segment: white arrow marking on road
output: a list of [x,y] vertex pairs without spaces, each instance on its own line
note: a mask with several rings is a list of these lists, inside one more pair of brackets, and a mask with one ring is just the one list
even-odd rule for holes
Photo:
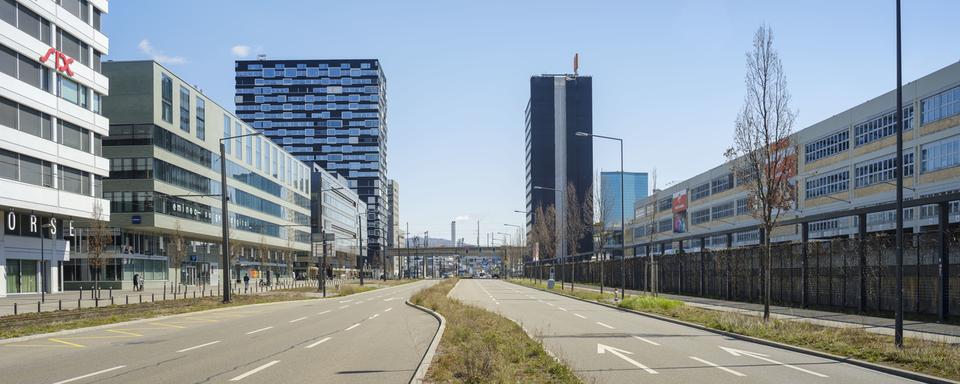
[[247,377],[265,369],[279,362],[277,359],[261,366],[245,373],[231,379],[229,381],[239,381]]
[[345,329],[345,331],[349,331],[359,326],[360,324],[361,323],[356,323]]
[[633,336],[633,338],[647,343],[656,346],[660,346],[660,344],[647,339],[642,337],[637,336]]
[[734,356],[746,356],[769,362],[813,375],[820,377],[827,378],[828,376],[802,368],[793,365],[787,364],[768,358],[768,355],[747,351],[720,346],[720,348]]
[[289,323],[292,323],[300,321],[305,319],[308,317],[303,317],[299,318],[289,321]]
[[744,374],[739,372],[719,365],[703,359],[693,356],[689,356],[689,358],[702,363],[722,370],[737,376],[742,377],[747,376]]
[[215,341],[199,345],[183,349],[177,351],[175,352],[180,353],[200,348],[211,345],[216,344],[220,342],[220,340],[216,340],[218,341]]
[[106,369],[88,374],[69,379],[60,381],[53,384],[63,384],[83,379],[94,376],[100,374],[120,369],[127,367],[124,365]]
[[263,328],[248,332],[245,334],[249,335],[274,328],[273,326],[269,326],[264,328]]
[[308,349],[312,348],[318,345],[330,340],[331,338],[332,337],[327,337],[323,339],[322,339],[307,346],[304,348]]
[[637,367],[642,369],[651,374],[657,374],[658,372],[626,356],[625,354],[633,354],[632,352],[601,344],[597,344],[597,354],[603,354],[609,352],[614,355],[628,362]]
[[614,329],[614,327],[601,322],[596,322],[596,324],[600,325],[609,329]]

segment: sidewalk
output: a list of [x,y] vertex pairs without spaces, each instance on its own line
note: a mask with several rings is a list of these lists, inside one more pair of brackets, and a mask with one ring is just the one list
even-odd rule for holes
[[[859,328],[869,332],[887,335],[894,335],[894,319],[800,308],[770,305],[771,318],[794,321],[801,321],[819,325],[841,328]],[[910,320],[904,320],[904,336],[907,337],[954,344],[960,344],[960,325],[948,324]],[[755,316],[762,316],[763,304],[738,302],[716,299],[666,294],[660,293],[661,297],[685,302],[688,305],[706,309],[739,313]],[[580,284],[576,284],[574,288],[599,292],[598,287]],[[644,292],[627,289],[627,295],[640,295]],[[612,288],[606,287],[603,292],[612,292]]]

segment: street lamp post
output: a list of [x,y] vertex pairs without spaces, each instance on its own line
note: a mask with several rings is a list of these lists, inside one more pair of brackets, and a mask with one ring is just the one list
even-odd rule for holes
[[[517,241],[516,245],[518,246],[522,246],[521,241],[522,238],[521,233],[522,227],[518,225],[511,224],[505,223],[504,226],[508,226],[513,227],[517,229]],[[515,273],[516,272],[515,268],[516,268],[515,264],[514,266],[511,266],[511,270]],[[523,258],[522,254],[522,250],[520,256],[520,260],[522,263]],[[523,212],[521,211],[514,211],[517,212]]]
[[583,132],[576,132],[576,135],[580,137],[594,137],[604,139],[618,141],[620,148],[620,181],[621,193],[620,197],[621,213],[621,287],[621,300],[625,298],[625,215],[624,180],[623,157],[623,140],[619,138]]
[[222,261],[223,265],[222,269],[223,273],[223,304],[231,302],[230,279],[229,240],[229,224],[228,203],[229,199],[228,192],[226,159],[225,154],[225,140],[238,139],[244,137],[262,135],[262,132],[258,132],[252,133],[220,138],[219,143],[221,182],[221,189],[220,193],[221,201],[222,243]]
[[896,128],[896,182],[897,186],[896,195],[896,299],[895,326],[895,347],[903,349],[903,319],[904,311],[903,288],[903,244],[904,240],[903,221],[903,143],[902,90],[901,39],[901,0],[896,0],[896,76],[897,80],[895,120]]
[[46,275],[46,265],[45,259],[44,244],[45,230],[50,229],[55,227],[52,224],[48,223],[42,225],[40,230],[41,246],[40,250],[41,252],[40,279],[40,283],[39,288],[41,295],[41,302],[45,302],[45,286],[47,282]]

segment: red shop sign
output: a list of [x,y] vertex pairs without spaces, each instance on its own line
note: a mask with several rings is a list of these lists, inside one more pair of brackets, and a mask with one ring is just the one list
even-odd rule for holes
[[47,62],[47,61],[52,54],[55,58],[55,68],[59,71],[63,72],[72,77],[74,74],[69,65],[74,62],[74,59],[69,57],[68,56],[52,47],[40,58],[40,62],[43,63]]

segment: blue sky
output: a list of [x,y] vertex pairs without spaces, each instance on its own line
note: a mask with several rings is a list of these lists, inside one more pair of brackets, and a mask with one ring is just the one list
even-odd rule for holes
[[[401,182],[401,222],[409,222],[411,232],[430,231],[432,237],[449,238],[450,221],[460,217],[458,236],[475,243],[477,219],[483,233],[513,231],[502,223],[522,224],[523,216],[512,211],[524,207],[523,113],[529,94],[529,75],[571,71],[573,53],[580,52],[580,74],[594,76],[594,132],[624,138],[627,171],[657,171],[660,184],[685,179],[721,163],[723,150],[730,145],[734,119],[743,97],[744,56],[756,28],[764,22],[773,28],[792,94],[798,130],[895,87],[894,1],[593,1],[396,1],[112,0],[104,29],[110,40],[109,60],[158,59],[228,109],[234,97],[233,59],[266,54],[270,58],[379,58],[388,80],[388,176]],[[904,1],[903,20],[904,81],[908,81],[960,60],[955,15],[960,14],[960,2],[949,0]],[[618,152],[614,143],[596,142],[594,167],[609,170],[618,167]]]

